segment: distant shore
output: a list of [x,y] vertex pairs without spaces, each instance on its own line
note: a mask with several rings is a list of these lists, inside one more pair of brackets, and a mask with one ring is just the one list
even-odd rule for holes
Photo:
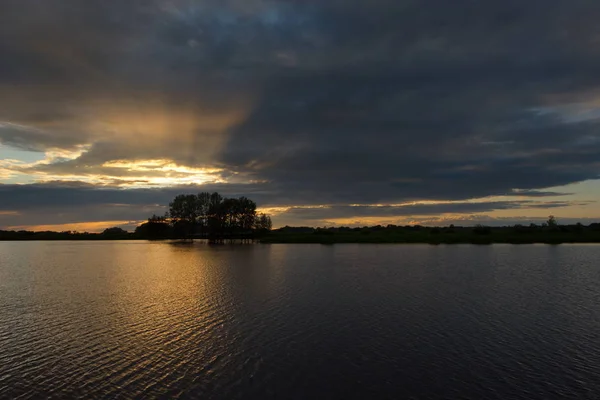
[[[330,228],[286,227],[273,230],[268,233],[251,237],[218,237],[218,242],[254,241],[260,243],[307,243],[324,244],[347,243],[401,243],[444,244],[490,244],[494,243],[525,244],[545,243],[549,244],[572,243],[600,243],[600,224],[596,223],[586,226],[580,224],[553,226],[538,225],[503,227],[478,226],[474,227],[461,227],[385,226],[355,228],[343,227]],[[29,241],[33,240],[44,241],[75,240],[188,240],[193,238],[189,237],[168,236],[151,237],[137,233],[120,232],[115,234],[99,233],[59,232],[0,231],[0,241]]]
[[394,226],[382,227],[311,229],[313,228],[284,228],[272,232],[261,239],[261,243],[319,243],[323,244],[346,243],[413,243],[436,244],[490,244],[495,243],[526,244],[545,243],[549,244],[570,243],[600,243],[600,224],[593,224],[589,226],[576,225],[548,227],[544,226],[484,227],[486,226],[468,227],[428,227],[414,226],[400,227]]

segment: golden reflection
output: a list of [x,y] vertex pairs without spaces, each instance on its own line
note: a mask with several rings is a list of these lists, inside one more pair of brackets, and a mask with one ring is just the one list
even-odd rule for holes
[[104,244],[85,244],[91,248],[87,252],[95,255],[94,262],[90,262],[102,278],[97,280],[105,286],[95,290],[108,295],[104,302],[98,302],[91,307],[102,307],[96,314],[109,316],[103,320],[97,320],[90,322],[98,325],[97,330],[110,329],[110,334],[105,340],[116,340],[124,352],[120,357],[129,360],[141,360],[141,364],[136,364],[135,369],[154,368],[161,371],[172,361],[164,355],[183,354],[183,359],[207,364],[213,356],[212,352],[218,350],[227,333],[223,324],[231,310],[228,306],[226,277],[221,273],[226,266],[220,261],[219,253],[199,246],[179,246],[166,243],[153,243],[133,241],[109,245],[108,252]]

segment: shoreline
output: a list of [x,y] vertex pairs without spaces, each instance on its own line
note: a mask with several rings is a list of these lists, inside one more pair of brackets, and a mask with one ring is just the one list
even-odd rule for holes
[[[327,239],[311,238],[292,240],[285,238],[270,238],[268,239],[256,240],[250,243],[243,243],[237,240],[220,243],[205,243],[210,245],[271,244],[320,244],[324,245],[343,244],[386,244],[407,245],[416,244],[439,245],[488,245],[497,244],[526,245],[543,244],[548,245],[571,244],[600,244],[600,240],[596,239],[592,240],[560,240],[556,239],[552,240],[482,240],[432,240],[428,241],[406,240],[363,240]],[[205,239],[195,239],[191,241],[183,239],[171,238],[156,239],[140,238],[64,238],[50,239],[32,238],[30,239],[0,239],[0,242],[104,242],[109,241],[130,242],[134,241],[155,242],[168,242],[185,244],[202,243],[209,242]]]
[[193,236],[172,234],[147,234],[138,232],[100,233],[78,232],[66,232],[0,231],[0,241],[101,241],[112,240],[127,241],[136,240],[159,241],[196,241],[218,243],[309,244],[365,243],[378,244],[476,244],[566,244],[570,243],[591,244],[600,243],[600,223],[588,225],[539,226],[487,227],[483,226],[469,227],[459,227],[385,226],[354,228],[342,227],[334,228],[286,227],[267,232],[258,232],[252,235],[222,235],[209,238],[198,235]]

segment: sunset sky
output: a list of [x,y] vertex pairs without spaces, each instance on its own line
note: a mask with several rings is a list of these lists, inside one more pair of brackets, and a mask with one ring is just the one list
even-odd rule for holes
[[248,196],[273,216],[274,226],[293,225],[323,226],[390,224],[507,224],[541,222],[553,213],[560,223],[600,221],[600,8],[595,0],[369,0],[1,0],[0,5],[0,229],[98,231],[114,225],[130,229],[154,213],[163,214],[175,194],[217,190],[227,196]]

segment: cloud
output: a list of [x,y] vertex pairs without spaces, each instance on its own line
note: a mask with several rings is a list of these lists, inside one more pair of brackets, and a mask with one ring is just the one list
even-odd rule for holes
[[[30,187],[3,186],[4,206],[38,209],[68,204],[94,207],[113,202],[127,204],[167,204],[169,196],[189,182],[226,192],[254,196],[266,206],[388,204],[428,200],[462,201],[490,196],[550,197],[547,189],[600,177],[600,138],[598,105],[600,54],[598,47],[600,9],[592,2],[581,0],[450,2],[327,0],[316,2],[275,0],[217,1],[161,0],[121,2],[61,0],[5,0],[0,5],[0,144],[47,154],[43,162],[0,164],[0,180],[34,184]],[[39,182],[75,180],[92,185],[73,188]],[[505,203],[490,201],[485,211],[504,210]],[[121,191],[142,186],[158,188],[154,191]],[[46,206],[32,197],[45,192]],[[165,163],[144,168],[144,162],[159,160]],[[101,210],[87,210],[100,216]],[[334,214],[342,209],[327,209]]]
[[[535,224],[540,225],[548,221],[548,217],[530,216],[526,216],[516,215],[512,217],[496,217],[491,215],[482,214],[464,215],[444,216],[438,217],[434,216],[413,218],[406,221],[412,225],[416,224],[426,226],[448,226],[452,224],[456,226],[474,226],[479,224],[489,226],[503,226],[526,225]],[[573,225],[579,223],[586,225],[599,222],[597,218],[561,218],[557,221],[562,225]]]
[[284,215],[301,219],[317,220],[345,218],[374,217],[406,216],[417,215],[433,215],[453,213],[474,213],[487,212],[495,210],[520,209],[527,208],[541,208],[545,209],[572,206],[572,202],[562,201],[534,202],[535,201],[490,201],[488,202],[457,202],[433,204],[421,204],[394,206],[382,205],[331,206],[323,207],[292,207],[285,211]]
[[219,191],[227,196],[234,197],[245,195],[256,200],[261,208],[273,215],[276,226],[309,224],[313,225],[336,224],[356,225],[375,224],[385,221],[389,223],[409,222],[416,218],[431,218],[438,215],[449,216],[478,214],[484,212],[502,211],[527,212],[538,209],[544,212],[553,209],[562,210],[555,212],[562,216],[565,210],[589,207],[594,202],[569,199],[555,200],[565,196],[542,197],[535,193],[532,197],[524,196],[505,196],[503,201],[485,198],[467,201],[430,201],[400,204],[359,204],[351,205],[329,204],[282,205],[278,203],[284,194],[273,190],[269,184],[232,184],[222,183],[199,185],[184,185],[172,187],[143,189],[127,189],[116,187],[99,187],[89,183],[61,181],[26,185],[0,185],[0,227],[18,227],[73,224],[82,222],[99,224],[105,221],[143,221],[153,214],[162,215],[168,210],[168,204],[177,194]]

